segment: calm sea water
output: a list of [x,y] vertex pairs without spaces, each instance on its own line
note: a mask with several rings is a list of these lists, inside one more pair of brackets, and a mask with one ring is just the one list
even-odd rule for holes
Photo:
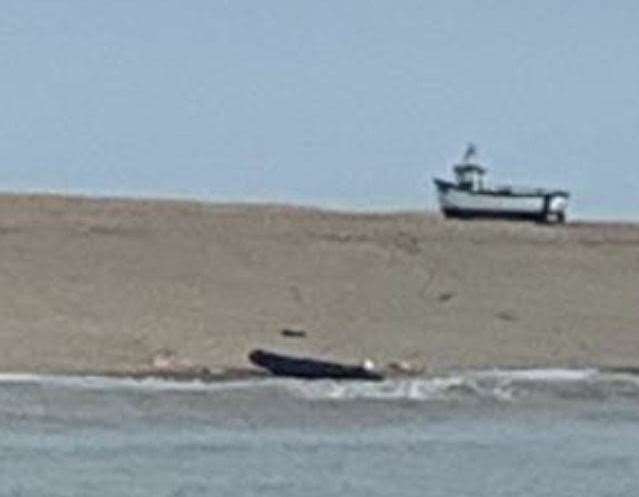
[[0,379],[0,495],[5,496],[330,496],[334,495],[363,496],[639,496],[639,382],[627,375],[604,375],[591,371],[477,373],[425,380],[395,381],[377,385],[290,381],[263,381],[209,385],[94,379],[6,376]]

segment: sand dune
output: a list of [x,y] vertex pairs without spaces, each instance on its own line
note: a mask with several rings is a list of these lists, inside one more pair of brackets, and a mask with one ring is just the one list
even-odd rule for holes
[[[213,368],[247,366],[246,355],[251,348],[262,347],[348,360],[370,357],[381,363],[404,359],[433,369],[492,365],[509,366],[639,366],[639,226],[628,224],[582,224],[557,227],[515,223],[446,221],[433,214],[358,215],[281,206],[220,205],[163,201],[102,200],[48,196],[4,196],[0,197],[0,369],[4,371],[40,371],[55,372],[127,370],[146,364],[161,350],[172,350],[181,358]],[[281,336],[282,328],[305,329],[306,338]]]

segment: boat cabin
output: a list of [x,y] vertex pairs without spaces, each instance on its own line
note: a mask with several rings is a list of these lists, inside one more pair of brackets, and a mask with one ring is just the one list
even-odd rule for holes
[[480,191],[484,189],[484,177],[486,173],[486,169],[479,165],[470,163],[462,163],[464,164],[459,164],[454,167],[454,171],[459,188],[469,191]]

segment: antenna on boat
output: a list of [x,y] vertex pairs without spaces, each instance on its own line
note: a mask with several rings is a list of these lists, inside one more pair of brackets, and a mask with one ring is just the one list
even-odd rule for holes
[[466,150],[463,157],[463,162],[466,163],[470,161],[470,159],[477,156],[477,150],[474,144],[472,143],[468,143]]

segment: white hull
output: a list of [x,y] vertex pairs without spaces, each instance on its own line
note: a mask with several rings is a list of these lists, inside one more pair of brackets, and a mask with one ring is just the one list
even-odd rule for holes
[[543,191],[524,193],[503,192],[486,190],[475,192],[464,190],[446,182],[438,182],[438,196],[441,208],[446,215],[462,217],[484,216],[491,217],[510,217],[531,218],[546,220],[551,217],[563,219],[567,204],[567,194],[560,192]]
[[495,195],[475,194],[463,191],[450,189],[446,192],[439,192],[439,200],[443,209],[455,209],[481,211],[496,211],[519,212],[523,214],[541,214],[544,208],[545,201],[544,197],[519,197]]

